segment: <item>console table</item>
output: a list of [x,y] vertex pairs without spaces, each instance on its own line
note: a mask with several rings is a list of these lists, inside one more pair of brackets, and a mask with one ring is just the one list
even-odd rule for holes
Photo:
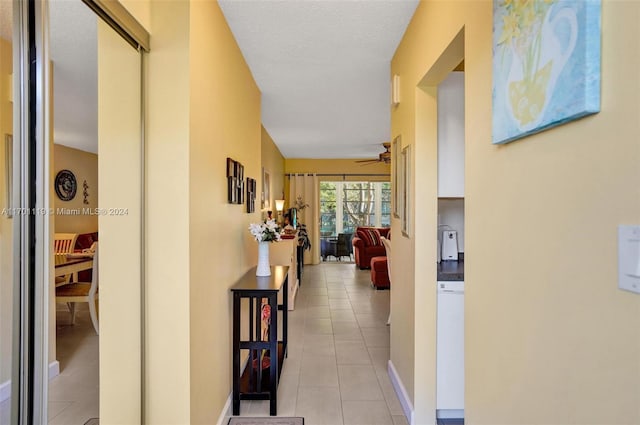
[[[240,400],[270,400],[270,415],[277,416],[277,388],[287,347],[288,313],[288,266],[271,266],[271,276],[263,277],[256,277],[256,267],[252,268],[230,288],[233,295],[233,381],[233,416],[240,414]],[[241,298],[247,298],[249,302],[248,317],[248,340],[241,340]],[[243,371],[241,371],[241,350],[249,350],[248,361]],[[282,311],[282,338],[278,339],[278,311]],[[264,306],[270,306],[269,323],[265,324],[261,314],[267,311]],[[282,305],[278,305],[278,292],[283,290]]]

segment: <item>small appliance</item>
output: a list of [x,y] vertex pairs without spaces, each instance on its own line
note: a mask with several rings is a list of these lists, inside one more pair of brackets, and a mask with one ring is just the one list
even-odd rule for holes
[[441,253],[443,261],[450,260],[458,261],[458,250],[457,235],[457,231],[453,230],[444,230],[442,234],[442,244]]

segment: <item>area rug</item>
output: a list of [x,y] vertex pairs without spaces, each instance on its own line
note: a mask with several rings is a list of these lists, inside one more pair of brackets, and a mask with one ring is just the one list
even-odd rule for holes
[[274,416],[272,417],[231,417],[229,421],[228,425],[304,425],[304,417],[280,417]]

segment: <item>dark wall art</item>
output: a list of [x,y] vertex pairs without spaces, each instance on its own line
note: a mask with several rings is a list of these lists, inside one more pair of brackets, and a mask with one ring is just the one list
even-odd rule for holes
[[230,158],[227,158],[227,168],[228,190],[228,203],[237,204],[244,204],[245,195],[244,194],[245,190],[244,175],[244,167],[241,163]]
[[247,177],[246,182],[246,199],[247,213],[253,213],[255,210],[256,188],[256,180],[251,178]]

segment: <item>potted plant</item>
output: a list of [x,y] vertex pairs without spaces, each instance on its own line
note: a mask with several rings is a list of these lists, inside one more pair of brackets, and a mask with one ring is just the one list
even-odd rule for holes
[[[311,250],[311,243],[308,234],[307,229],[305,224],[299,222],[298,231],[298,246],[303,248],[303,250]],[[306,203],[305,203],[301,195],[298,195],[295,202],[295,208],[299,211],[301,211],[310,206]]]

